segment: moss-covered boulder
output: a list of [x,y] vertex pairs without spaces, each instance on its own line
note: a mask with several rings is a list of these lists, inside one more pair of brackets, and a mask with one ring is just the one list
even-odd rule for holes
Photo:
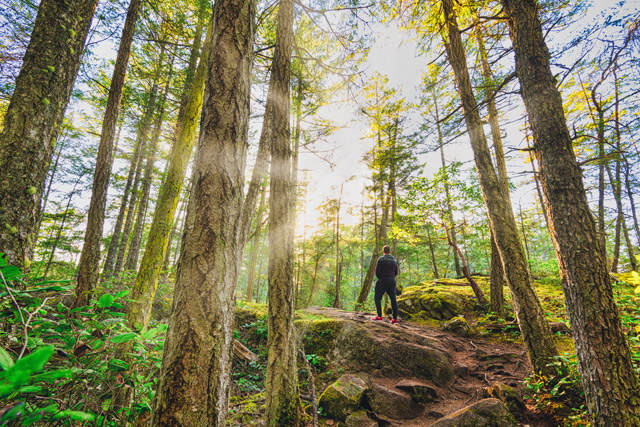
[[472,329],[469,324],[464,317],[460,316],[456,316],[446,322],[442,325],[442,329],[456,335],[463,337],[470,337],[473,333]]
[[463,313],[464,301],[464,297],[458,294],[444,290],[440,290],[432,286],[425,285],[421,286],[415,286],[406,288],[400,297],[398,297],[398,306],[400,315],[406,318],[448,320]]
[[331,352],[335,346],[336,338],[342,329],[346,320],[333,318],[309,319],[295,321],[296,327],[301,334],[306,354],[316,354],[325,356]]
[[423,406],[413,401],[409,395],[392,389],[387,388],[378,384],[373,384],[373,386],[366,394],[368,407],[377,414],[392,418],[398,420],[404,420],[413,419],[419,416],[424,409]]
[[517,427],[518,423],[502,401],[492,398],[484,399],[472,405],[457,411],[435,422],[431,427]]
[[337,381],[327,387],[320,397],[318,405],[327,416],[333,418],[344,421],[350,413],[360,409],[366,392],[370,390],[372,385],[369,376],[365,374],[359,374],[355,375],[349,374],[344,374]]
[[412,336],[413,342],[409,336],[400,331],[389,333],[388,326],[375,324],[373,322],[363,323],[347,321],[337,335],[333,352],[331,356],[335,362],[369,371],[374,370],[379,370],[381,375],[392,377],[407,376],[429,379],[439,386],[445,386],[453,380],[454,370],[450,359],[439,346],[437,342],[429,339]]
[[352,413],[347,417],[345,423],[345,427],[378,427],[378,422],[370,418],[365,411],[361,410]]

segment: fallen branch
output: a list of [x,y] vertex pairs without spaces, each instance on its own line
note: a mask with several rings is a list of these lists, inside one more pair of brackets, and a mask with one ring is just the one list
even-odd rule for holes
[[258,356],[250,350],[237,340],[234,340],[233,349],[234,355],[241,360],[249,362],[258,360]]

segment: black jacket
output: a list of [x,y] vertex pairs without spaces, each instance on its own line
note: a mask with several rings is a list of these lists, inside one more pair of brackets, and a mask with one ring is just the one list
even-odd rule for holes
[[392,255],[388,254],[378,258],[376,266],[376,276],[379,280],[384,277],[396,277],[399,273],[398,264],[396,260]]

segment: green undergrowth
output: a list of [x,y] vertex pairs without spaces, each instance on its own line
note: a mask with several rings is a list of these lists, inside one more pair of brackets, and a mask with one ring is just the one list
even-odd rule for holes
[[[0,347],[4,349],[0,355],[0,425],[22,426],[37,425],[78,425],[89,422],[97,426],[119,426],[124,420],[135,421],[149,416],[161,360],[166,324],[152,324],[148,330],[141,333],[130,330],[126,325],[124,317],[128,291],[116,291],[110,283],[103,284],[94,294],[90,306],[70,309],[72,285],[69,280],[29,283],[17,268],[0,264],[2,290],[0,294]],[[111,409],[111,398],[120,390],[129,387],[134,393],[131,407],[119,410]],[[132,352],[120,356],[117,347],[125,343],[131,344]]]

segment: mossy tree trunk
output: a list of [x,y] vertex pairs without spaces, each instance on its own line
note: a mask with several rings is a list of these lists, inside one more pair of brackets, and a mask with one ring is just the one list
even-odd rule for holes
[[142,5],[142,0],[131,0],[128,9],[121,37],[108,95],[105,115],[103,120],[93,181],[92,193],[87,216],[87,223],[83,247],[79,260],[75,291],[76,297],[72,306],[77,307],[88,304],[90,296],[99,278],[100,251],[105,215],[107,192],[110,179],[113,157],[115,132],[131,49],[136,24]]
[[173,303],[153,412],[151,426],[224,426],[228,410],[236,286],[240,263],[238,256],[239,220],[242,202],[248,130],[256,4],[254,0],[219,0],[214,3],[212,18],[214,24],[208,62],[197,153],[192,178],[192,187],[176,280]]
[[519,238],[514,215],[493,166],[490,151],[486,140],[468,72],[465,53],[460,32],[458,28],[452,0],[442,0],[443,10],[448,39],[444,34],[446,50],[455,75],[479,178],[480,184],[490,223],[500,255],[508,284],[512,292],[514,308],[533,370],[535,375],[555,375],[555,368],[549,365],[558,354],[552,334],[530,277],[522,244]]
[[586,198],[581,171],[577,163],[564,113],[562,99],[550,67],[550,55],[544,39],[541,22],[538,16],[539,6],[535,0],[500,0],[507,15],[516,58],[516,68],[533,133],[535,153],[539,163],[541,182],[549,215],[551,234],[556,250],[569,320],[573,328],[573,335],[588,409],[596,426],[640,426],[640,386],[614,300],[606,259],[605,249],[600,238]]
[[292,188],[292,155],[290,142],[290,95],[291,59],[293,36],[294,0],[280,0],[279,6],[275,48],[272,69],[273,103],[271,142],[271,154],[269,212],[268,321],[268,351],[266,375],[266,427],[298,426],[300,418],[300,405],[297,384],[297,365],[294,320],[294,285],[293,280],[294,218],[291,208]]
[[46,178],[66,108],[78,71],[82,52],[98,0],[81,0],[70,2],[59,0],[43,0],[40,4],[22,66],[15,83],[15,89],[4,118],[4,123],[0,137],[0,230],[0,252],[6,254],[9,264],[20,266],[27,271],[30,267],[36,230],[42,213],[40,207]]
[[[177,121],[176,137],[169,158],[169,165],[164,183],[161,187],[145,249],[132,291],[132,301],[127,316],[130,326],[139,325],[145,329],[148,324],[160,274],[168,248],[174,218],[196,135],[198,119],[201,111],[206,69],[211,41],[212,21],[208,27],[203,53],[194,75],[186,81],[184,91],[188,94],[182,98]],[[193,44],[191,58],[195,53],[199,54],[203,21],[201,19]],[[196,60],[189,64],[195,69]],[[188,77],[192,72],[187,70]],[[204,16],[202,10],[200,15]]]

